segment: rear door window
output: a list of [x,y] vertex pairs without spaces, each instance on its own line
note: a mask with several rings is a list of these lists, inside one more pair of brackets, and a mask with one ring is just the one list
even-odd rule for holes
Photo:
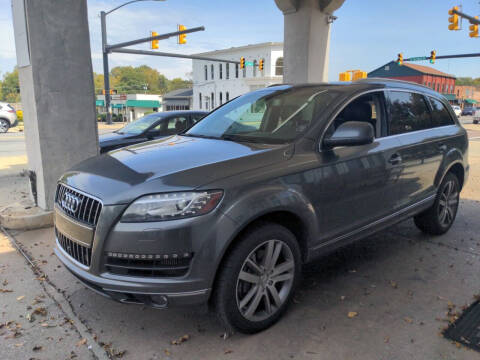
[[388,135],[394,135],[406,133],[414,131],[423,130],[432,127],[431,115],[424,96],[420,94],[401,91],[388,91],[389,105],[389,118]]
[[446,108],[444,104],[438,100],[430,97],[430,100],[432,108],[432,127],[438,127],[442,126],[453,125],[454,121],[451,116],[449,112]]

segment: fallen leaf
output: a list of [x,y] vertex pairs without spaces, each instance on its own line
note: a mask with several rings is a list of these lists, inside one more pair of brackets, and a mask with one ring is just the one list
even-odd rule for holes
[[20,301],[24,298],[26,297],[23,295],[16,298],[18,299],[15,300]]
[[352,311],[350,313],[349,311],[347,316],[350,318],[354,318],[354,317],[358,316],[358,312]]
[[224,353],[224,354],[228,354],[233,353],[233,350],[227,349],[229,350],[225,350]]
[[43,347],[39,345],[35,345],[32,350],[35,351],[39,351],[43,349]]
[[394,289],[398,288],[398,284],[394,281],[391,280],[390,283],[391,287],[396,288]]
[[342,301],[344,301],[346,297],[345,296],[341,296],[340,299]]
[[411,324],[412,322],[413,324],[413,319],[409,318],[410,317],[406,317],[405,316],[404,321]]
[[0,293],[8,293],[13,292],[13,290],[7,289],[0,289]]
[[24,343],[19,343],[15,344],[15,347],[20,347],[24,345]]
[[386,336],[384,339],[384,343],[388,343],[389,341],[389,336]]
[[88,339],[84,338],[82,339],[76,343],[77,348],[78,347],[82,345],[86,344],[87,340]]
[[164,352],[166,356],[170,356],[171,354],[168,349],[165,349]]
[[38,307],[32,312],[35,314],[36,314],[40,315],[45,316],[47,315],[47,311],[45,307]]
[[8,285],[8,280],[5,279],[2,283],[3,287],[4,286]]
[[33,322],[35,319],[34,315],[32,313],[28,313],[26,314],[26,318],[29,322]]

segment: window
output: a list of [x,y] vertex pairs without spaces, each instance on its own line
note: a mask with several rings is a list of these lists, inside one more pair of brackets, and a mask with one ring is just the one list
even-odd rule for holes
[[381,107],[383,95],[382,93],[375,93],[361,96],[348,104],[335,119],[326,132],[327,136],[332,134],[342,123],[349,121],[357,121],[370,123],[374,129],[376,137],[382,137],[382,112]]
[[257,73],[257,60],[254,60],[253,63],[252,71],[253,77],[256,77]]
[[156,136],[160,135],[161,136],[177,134],[185,130],[187,125],[187,121],[186,117],[174,117],[160,123],[148,132],[152,132]]
[[211,109],[215,108],[214,107],[214,94],[212,91],[211,95],[211,99],[210,97],[211,103]]
[[205,80],[208,80],[208,66],[206,65],[204,65],[204,70]]
[[219,105],[222,105],[223,101],[223,96],[221,91],[219,94]]
[[204,114],[193,114],[192,116],[191,114],[192,123],[194,124],[204,117],[206,115]]
[[219,65],[219,79],[222,79],[223,75],[223,69],[222,71],[223,65],[221,62]]
[[279,57],[276,61],[275,66],[275,75],[282,76],[283,74],[283,57]]
[[214,66],[215,65],[211,64],[211,78],[213,81],[214,77]]
[[226,102],[230,101],[229,100],[229,92],[226,92]]
[[225,65],[226,69],[226,79],[229,79],[230,75],[229,72],[230,74],[229,68],[230,70],[230,63],[226,63]]
[[454,122],[448,111],[445,107],[439,100],[430,97],[430,101],[432,106],[432,127],[436,127],[443,126],[452,125],[455,123]]
[[390,121],[388,134],[391,135],[406,133],[413,131],[421,130],[429,128],[431,125],[431,117],[424,97],[420,94],[405,92],[391,91],[389,94],[389,101]]
[[202,106],[202,95],[203,94],[199,93],[199,107],[201,110]]
[[431,85],[431,82],[428,82],[428,86],[430,89]]
[[239,65],[237,62],[235,65],[235,78],[238,78],[239,76]]

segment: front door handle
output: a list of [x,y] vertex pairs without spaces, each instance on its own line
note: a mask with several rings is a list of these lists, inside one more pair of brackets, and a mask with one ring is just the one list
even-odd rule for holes
[[438,147],[438,148],[441,152],[445,152],[447,149],[447,145],[444,144],[440,144]]
[[396,153],[392,155],[389,160],[388,160],[390,164],[394,165],[398,165],[401,164],[402,160],[401,155],[398,153]]

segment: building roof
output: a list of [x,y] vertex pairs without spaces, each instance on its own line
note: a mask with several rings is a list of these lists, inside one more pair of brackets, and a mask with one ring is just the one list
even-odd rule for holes
[[191,88],[185,88],[181,89],[177,89],[163,95],[163,98],[164,100],[170,98],[188,98],[193,96],[193,89]]
[[265,43],[250,44],[243,46],[227,48],[228,49],[222,49],[206,52],[194,54],[195,55],[209,55],[220,54],[228,52],[240,50],[244,50],[261,47],[265,47],[282,46],[283,48],[283,42],[263,42]]
[[455,78],[455,76],[450,74],[445,73],[436,69],[432,68],[428,66],[421,65],[409,63],[404,63],[403,65],[420,72],[424,74],[440,76],[445,77]]
[[405,63],[402,65],[398,65],[396,61],[392,61],[388,63],[383,65],[368,73],[368,77],[396,77],[394,78],[409,76],[417,76],[421,74],[450,78],[455,79],[455,75],[448,74],[427,66],[414,64],[410,63]]

